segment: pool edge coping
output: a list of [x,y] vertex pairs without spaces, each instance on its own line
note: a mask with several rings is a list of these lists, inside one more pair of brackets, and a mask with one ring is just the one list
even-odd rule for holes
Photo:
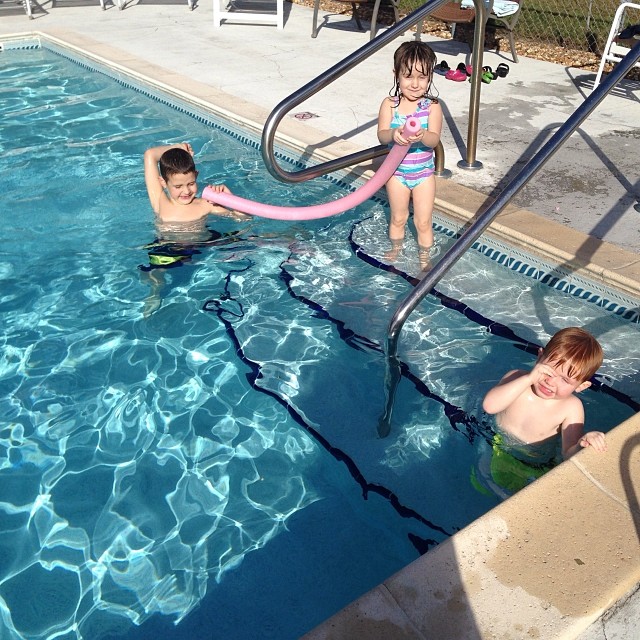
[[[303,636],[304,640],[343,640],[365,637],[369,640],[393,640],[540,637],[549,640],[574,639],[594,630],[617,602],[625,603],[633,593],[637,600],[640,580],[640,479],[625,478],[610,461],[628,461],[629,470],[640,461],[640,414],[636,414],[608,433],[608,451],[603,455],[591,450],[582,451],[443,542]],[[610,535],[613,522],[623,522],[628,526],[616,536]]]
[[[421,614],[431,611],[429,598],[413,607],[399,604],[404,600],[417,604],[415,586],[424,583],[425,567],[440,563],[441,573],[436,574],[445,591],[451,584],[451,571],[457,572],[459,565],[450,561],[458,553],[467,558],[464,570],[469,570],[469,580],[458,582],[463,592],[477,581],[478,574],[472,567],[494,561],[497,554],[494,541],[506,542],[502,521],[511,518],[516,522],[522,520],[522,505],[549,496],[554,501],[558,493],[556,478],[562,479],[567,473],[577,474],[575,480],[585,479],[585,471],[579,464],[593,459],[593,452],[585,451],[453,536],[372,591],[379,600],[395,607],[384,613],[375,608],[370,616],[361,609],[361,603],[372,596],[367,594],[305,636],[310,639],[364,637],[350,634],[340,635],[336,625],[349,611],[357,623],[367,620],[382,624],[379,617],[389,615],[382,626],[388,633],[389,625],[399,615],[408,635],[398,635],[399,626],[393,626],[394,635],[367,635],[367,639],[384,638],[424,638],[420,630]],[[640,261],[635,254],[510,205],[498,217],[488,232],[546,258],[636,297],[640,297]],[[268,111],[230,96],[214,88],[180,76],[126,54],[127,64],[105,57],[117,49],[94,42],[96,51],[90,51],[91,39],[72,32],[24,31],[17,34],[0,34],[0,38],[35,37],[51,40],[104,64],[118,68],[177,96],[192,101],[234,122],[241,122],[254,132],[260,132]],[[326,135],[305,123],[283,119],[277,138],[286,145],[327,160],[353,152],[357,148],[343,139],[325,146]],[[464,224],[490,201],[488,196],[448,180],[438,179],[437,209]],[[447,624],[452,623],[451,612],[462,618],[466,611],[474,625],[477,617],[487,618],[493,629],[497,625],[495,599],[489,603],[493,606],[483,611],[472,606],[473,599],[460,598],[460,591],[444,599],[430,590],[431,600],[447,602],[454,608],[445,611]],[[587,627],[604,612],[600,605],[581,616],[571,618],[572,624],[554,637],[576,638],[568,634]],[[614,429],[610,434],[640,430],[640,420],[635,416]],[[509,625],[527,619],[511,606],[505,619],[500,618],[500,624]],[[535,601],[543,611],[558,610],[548,598]],[[605,596],[610,605],[625,594],[620,587]],[[548,236],[558,240],[561,233],[567,236],[564,246],[558,247],[547,242]],[[480,593],[504,586],[500,580],[493,580],[490,586],[482,586]],[[241,105],[253,118],[239,116],[231,107]],[[362,167],[353,172],[359,176],[370,176],[371,168]],[[636,565],[630,578],[637,584],[640,578],[640,567]],[[489,559],[475,550],[482,545],[491,551]],[[550,632],[542,614],[535,619]],[[620,508],[620,502],[610,498],[609,502]],[[555,623],[560,631],[563,616]],[[405,586],[415,592],[407,597]],[[148,73],[159,73],[160,78],[154,78]],[[450,557],[448,562],[442,562],[447,552]],[[607,459],[614,455],[611,445]],[[573,499],[581,505],[579,494]]]

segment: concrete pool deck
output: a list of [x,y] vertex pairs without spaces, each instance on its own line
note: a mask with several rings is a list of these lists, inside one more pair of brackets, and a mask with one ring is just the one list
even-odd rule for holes
[[[586,450],[446,541],[309,634],[309,639],[494,638],[603,638],[609,623],[637,638],[636,617],[627,622],[611,613],[613,605],[636,591],[628,606],[639,606],[640,560],[640,421],[637,416],[610,432],[608,453],[602,457]],[[113,7],[102,13],[97,2],[84,6],[44,3],[32,22],[24,14],[1,15],[0,35],[40,32],[59,39],[97,58],[116,63],[181,95],[187,95],[233,118],[247,120],[257,131],[278,102],[367,41],[368,35],[343,29],[323,28],[315,41],[310,38],[311,10],[286,3],[284,32],[269,26],[226,24],[214,30],[210,0],[205,0],[191,13],[185,3],[166,5],[131,4],[122,12]],[[640,230],[636,202],[640,105],[635,84],[629,82],[609,97],[491,227],[493,232],[633,295],[640,296]],[[494,66],[502,60],[510,64],[510,75],[483,88],[477,157],[486,167],[473,173],[456,168],[466,136],[469,84],[437,79],[447,118],[443,141],[451,180],[439,180],[437,209],[459,221],[468,220],[567,117],[587,94],[595,74],[523,58],[518,65],[493,52],[486,52],[484,63]],[[374,145],[377,108],[391,85],[391,57],[397,43],[393,43],[297,109],[319,116],[304,121],[286,117],[278,131],[307,153],[324,159]],[[454,67],[468,52],[464,44],[429,39],[437,53]],[[332,17],[329,25],[346,18]]]

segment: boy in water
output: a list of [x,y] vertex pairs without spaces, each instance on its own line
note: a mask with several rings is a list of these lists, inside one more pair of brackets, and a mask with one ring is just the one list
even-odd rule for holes
[[[146,318],[161,305],[160,292],[165,283],[163,270],[179,266],[192,260],[192,256],[200,253],[199,247],[209,244],[218,244],[232,241],[235,233],[222,234],[207,227],[207,215],[214,214],[239,220],[248,220],[251,216],[230,210],[197,197],[197,185],[196,180],[198,175],[193,158],[193,150],[190,144],[185,142],[180,144],[162,145],[150,148],[144,153],[144,174],[149,199],[156,217],[156,229],[158,237],[148,248],[149,265],[140,265],[140,269],[146,273],[151,286],[151,291],[142,312]],[[229,189],[223,185],[211,186],[215,191],[230,193]]]
[[490,414],[496,414],[497,427],[525,445],[537,445],[561,434],[563,459],[567,459],[581,449],[590,446],[601,453],[607,450],[604,433],[594,431],[584,433],[584,410],[581,400],[574,394],[583,391],[591,385],[590,379],[601,365],[603,358],[601,346],[592,335],[580,328],[570,327],[558,331],[541,351],[535,365],[531,371],[514,370],[507,373],[498,384],[487,393],[483,402],[483,409]]
[[[179,223],[187,223],[201,221],[209,214],[215,214],[246,221],[250,216],[236,212],[232,212],[225,208],[197,197],[197,185],[196,180],[198,175],[193,158],[193,150],[190,144],[185,142],[180,144],[155,146],[147,150],[144,155],[144,171],[147,190],[152,207],[160,222]],[[212,186],[216,191],[230,193],[229,189],[223,185]]]
[[[567,459],[581,449],[589,446],[603,453],[607,448],[604,434],[598,431],[584,432],[584,409],[581,401],[575,394],[591,386],[590,379],[601,365],[603,358],[601,346],[591,334],[577,327],[568,327],[557,332],[540,352],[532,371],[515,370],[509,372],[485,395],[482,408],[489,414],[496,414],[496,422],[489,473],[482,474],[494,493],[503,498],[519,490],[557,465],[557,435],[561,436],[562,458]],[[471,481],[478,488],[473,472]]]

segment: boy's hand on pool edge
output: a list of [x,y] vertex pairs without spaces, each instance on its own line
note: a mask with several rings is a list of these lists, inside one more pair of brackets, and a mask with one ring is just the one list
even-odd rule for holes
[[579,441],[580,446],[584,448],[588,447],[592,447],[597,451],[601,453],[605,452],[607,449],[605,434],[601,432],[595,431],[592,431],[585,433]]

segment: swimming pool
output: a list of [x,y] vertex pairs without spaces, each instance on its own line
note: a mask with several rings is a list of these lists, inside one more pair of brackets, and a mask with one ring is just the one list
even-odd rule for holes
[[[336,186],[323,179],[297,188],[272,183],[251,140],[192,117],[46,51],[15,51],[1,58],[2,135],[6,238],[0,258],[3,353],[0,372],[3,427],[0,596],[6,637],[150,637],[159,633],[172,637],[294,638],[494,505],[497,500],[475,492],[468,479],[486,428],[477,410],[482,393],[504,370],[531,362],[527,351],[561,324],[584,324],[602,340],[609,359],[602,375],[622,394],[634,394],[638,325],[544,284],[540,271],[527,278],[498,264],[504,254],[493,248],[469,254],[407,324],[400,353],[410,368],[400,387],[392,434],[385,440],[376,439],[375,426],[383,404],[381,342],[395,303],[408,289],[413,255],[390,271],[382,263],[385,207],[377,200],[330,221],[296,224],[260,221],[241,227],[242,241],[202,249],[191,264],[166,271],[158,310],[144,315],[151,286],[137,266],[147,260],[145,245],[153,239],[152,222],[141,173],[141,151],[161,141],[189,139],[194,145],[203,183],[225,181],[239,194],[270,201],[315,203],[335,196]],[[632,413],[633,404],[618,401],[603,391],[584,394],[588,422],[608,429]],[[221,232],[238,228],[226,220],[215,225]],[[500,290],[500,303],[484,292]]]

